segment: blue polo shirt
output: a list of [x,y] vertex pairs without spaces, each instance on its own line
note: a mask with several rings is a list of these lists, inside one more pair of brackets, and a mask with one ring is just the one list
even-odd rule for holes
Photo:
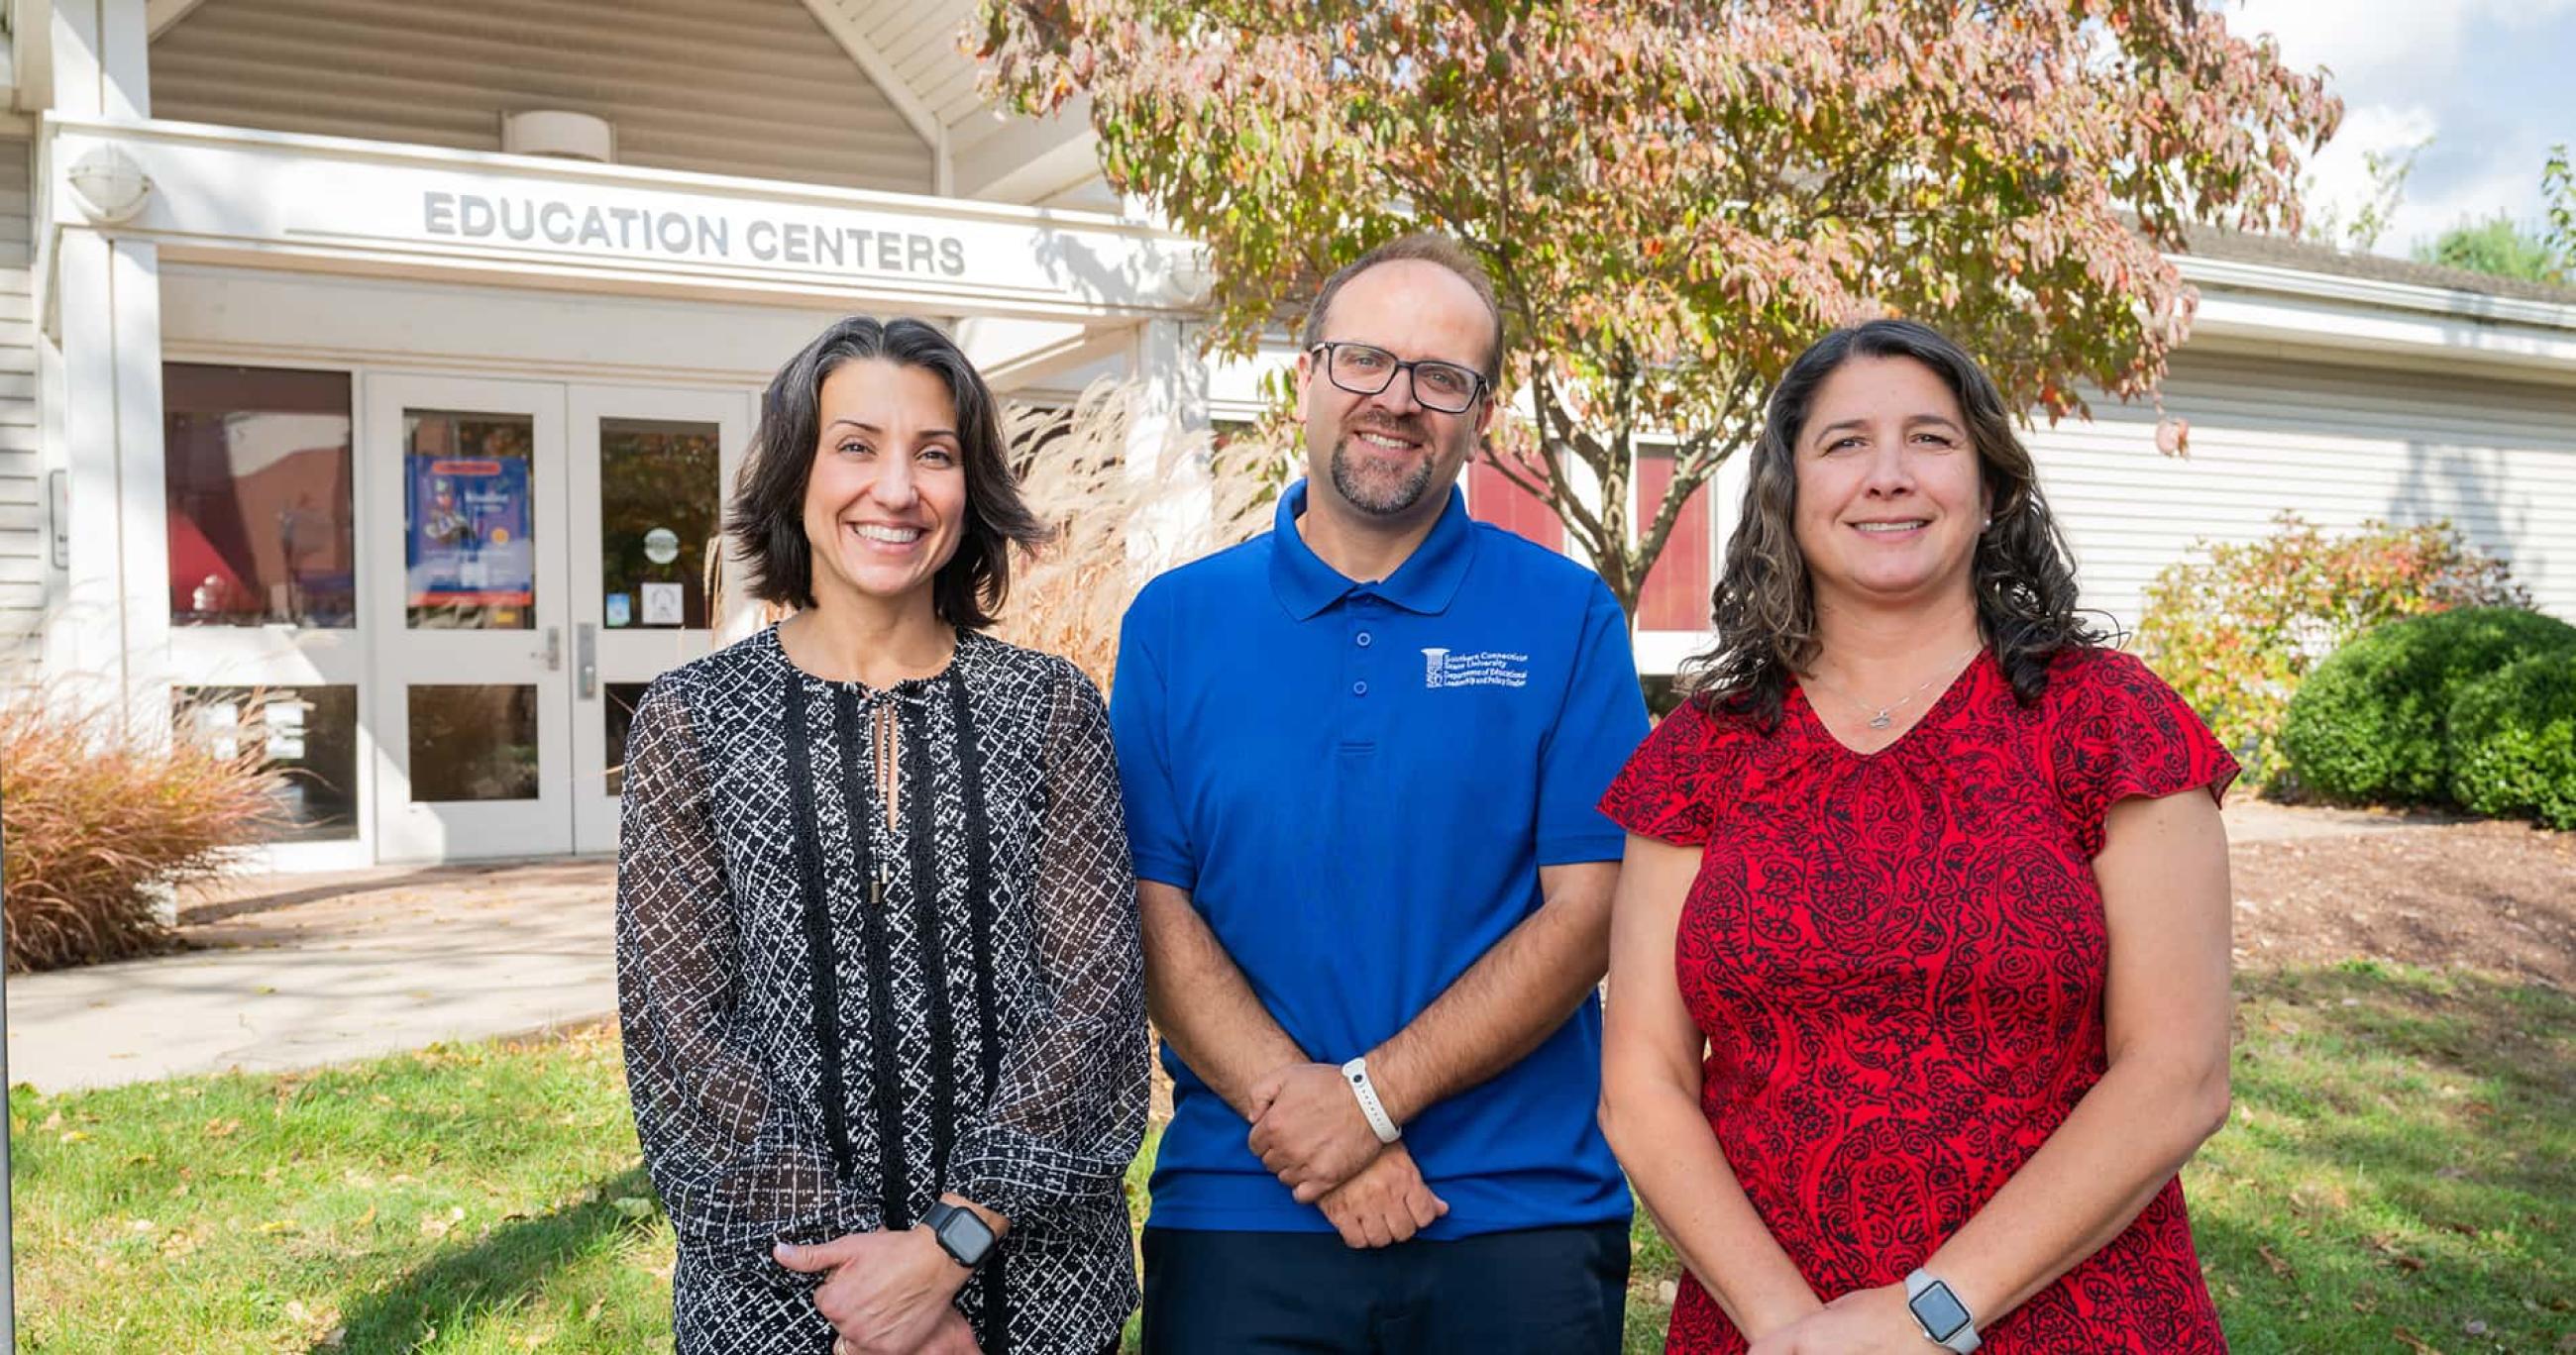
[[[1624,834],[1593,807],[1648,728],[1623,614],[1606,585],[1588,568],[1468,516],[1456,491],[1426,542],[1387,580],[1354,584],[1307,548],[1293,525],[1307,502],[1302,480],[1282,496],[1273,532],[1152,580],[1125,617],[1111,712],[1138,875],[1185,889],[1267,1009],[1312,1059],[1339,1064],[1396,1034],[1541,904],[1540,866],[1619,859]],[[1437,1240],[1508,1229],[1625,1220],[1630,1196],[1596,1121],[1602,1016],[1596,995],[1528,1057],[1494,1078],[1423,1111],[1404,1133],[1425,1179],[1452,1209],[1423,1235]],[[1152,1178],[1151,1226],[1195,1230],[1331,1231],[1319,1208],[1299,1204],[1246,1147],[1247,1123],[1166,1048],[1176,1099]]]

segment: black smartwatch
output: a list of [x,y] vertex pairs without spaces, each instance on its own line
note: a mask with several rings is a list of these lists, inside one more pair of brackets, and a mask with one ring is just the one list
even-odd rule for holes
[[931,1204],[923,1218],[941,1248],[959,1264],[970,1270],[978,1268],[990,1253],[996,1241],[995,1234],[973,1210],[939,1201]]

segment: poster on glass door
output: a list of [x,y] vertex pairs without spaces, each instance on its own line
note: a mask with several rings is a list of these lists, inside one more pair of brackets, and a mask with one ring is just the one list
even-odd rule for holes
[[534,598],[534,555],[530,532],[529,461],[505,458],[464,458],[414,454],[407,457],[407,490],[410,530],[407,545],[407,581],[410,606],[531,606]]

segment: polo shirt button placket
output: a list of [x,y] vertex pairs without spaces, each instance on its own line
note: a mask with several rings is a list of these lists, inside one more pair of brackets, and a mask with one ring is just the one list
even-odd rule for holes
[[[1357,650],[1367,650],[1373,643],[1373,633],[1368,627],[1383,604],[1373,592],[1363,591],[1354,596],[1350,638]],[[1368,671],[1361,656],[1355,653],[1349,656],[1348,672],[1352,678],[1347,689],[1354,699],[1366,699],[1370,689],[1369,683],[1362,674]]]

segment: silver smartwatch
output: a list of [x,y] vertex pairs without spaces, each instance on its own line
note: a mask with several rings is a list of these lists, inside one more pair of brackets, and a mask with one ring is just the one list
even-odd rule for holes
[[1907,1275],[1905,1281],[1908,1307],[1928,1340],[1958,1355],[1966,1355],[1979,1349],[1981,1341],[1969,1311],[1945,1283],[1918,1268]]

